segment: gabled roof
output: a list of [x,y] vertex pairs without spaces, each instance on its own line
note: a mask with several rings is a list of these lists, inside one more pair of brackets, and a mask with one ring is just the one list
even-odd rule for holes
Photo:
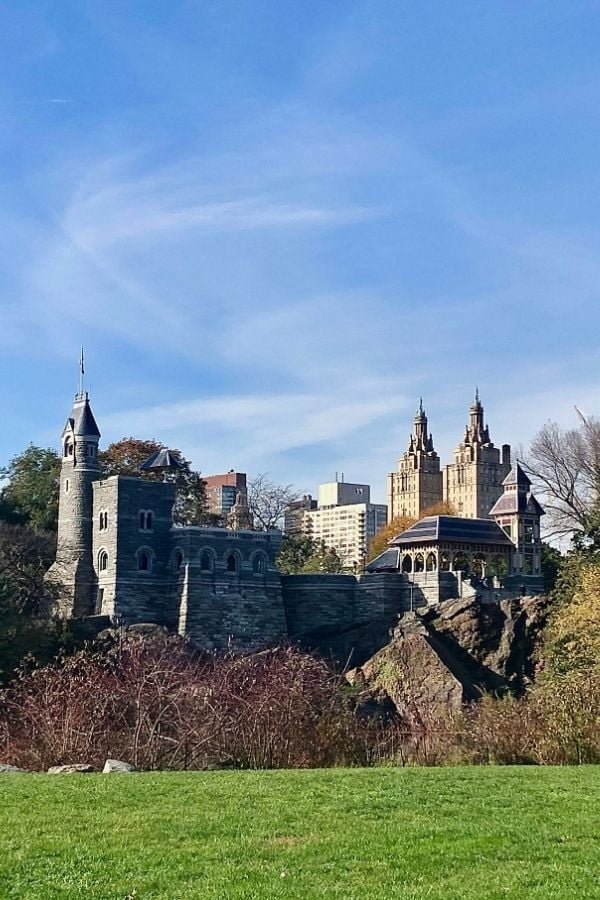
[[422,519],[405,531],[394,538],[390,543],[390,547],[401,547],[424,543],[459,543],[488,544],[498,546],[514,546],[506,534],[498,524],[491,519],[466,518],[454,516],[430,516]]
[[518,462],[516,462],[502,483],[504,486],[515,485],[520,487],[529,489],[531,486],[531,481]]
[[490,510],[490,515],[494,516],[521,513],[528,513],[538,516],[544,515],[545,511],[530,490],[531,482],[518,463],[511,471],[503,483],[505,487],[517,487],[512,490],[505,490]]
[[530,493],[528,496],[527,505],[527,511],[540,516],[545,515],[545,511],[534,495]]
[[71,413],[68,419],[62,434],[63,437],[70,432],[77,436],[88,437],[101,437],[100,432],[91,409],[87,392],[85,393],[76,395]]

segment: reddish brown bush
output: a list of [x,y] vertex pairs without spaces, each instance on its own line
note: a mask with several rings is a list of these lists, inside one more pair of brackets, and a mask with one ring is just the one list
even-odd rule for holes
[[355,718],[340,688],[340,679],[320,660],[289,647],[247,656],[199,657],[177,638],[158,638],[151,641],[132,639],[106,653],[84,651],[57,664],[20,677],[2,697],[0,712],[0,757],[28,768],[42,769],[55,764],[84,761],[100,766],[108,756],[122,758],[147,769],[223,766],[262,768],[323,766],[339,762],[360,762],[364,744],[355,727]]

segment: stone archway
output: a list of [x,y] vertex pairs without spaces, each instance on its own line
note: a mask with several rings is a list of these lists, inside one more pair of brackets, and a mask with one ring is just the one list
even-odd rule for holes
[[406,553],[402,560],[402,572],[407,574],[412,572],[413,568],[413,564],[411,556]]
[[477,553],[473,558],[473,573],[476,578],[483,580],[487,573],[487,559],[484,553]]
[[505,557],[500,554],[496,554],[491,560],[490,567],[492,574],[498,578],[504,577],[508,571],[508,566]]
[[458,552],[454,554],[452,562],[452,571],[462,571],[465,575],[469,573],[470,569],[470,564],[469,560],[467,556],[464,552]]
[[424,572],[425,568],[425,560],[423,554],[419,552],[415,556],[414,565],[414,569],[415,573],[419,573]]
[[437,560],[436,555],[432,550],[426,557],[425,567],[427,572],[435,572],[437,569]]

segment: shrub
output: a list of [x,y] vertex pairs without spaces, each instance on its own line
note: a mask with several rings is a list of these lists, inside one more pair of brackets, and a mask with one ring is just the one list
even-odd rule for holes
[[108,652],[83,651],[54,665],[21,676],[2,696],[0,711],[0,757],[28,768],[43,769],[51,765],[82,760],[100,766],[107,756],[121,757],[144,769],[217,767],[222,766],[264,768],[320,766],[365,761],[364,741],[355,725],[355,717],[340,687],[340,676],[334,674],[323,661],[289,647],[246,656],[207,657],[196,654],[179,638],[162,637],[151,640],[129,639]]

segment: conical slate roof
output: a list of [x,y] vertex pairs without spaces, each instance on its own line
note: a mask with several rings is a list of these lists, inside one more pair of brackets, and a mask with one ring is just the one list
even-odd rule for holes
[[172,451],[167,448],[163,448],[155,453],[147,460],[141,464],[140,469],[144,471],[162,469],[178,469],[182,468],[182,464],[178,456]]
[[72,431],[76,436],[87,437],[101,437],[100,432],[91,409],[87,392],[76,395],[71,413],[67,421],[63,432],[63,436],[67,433]]

